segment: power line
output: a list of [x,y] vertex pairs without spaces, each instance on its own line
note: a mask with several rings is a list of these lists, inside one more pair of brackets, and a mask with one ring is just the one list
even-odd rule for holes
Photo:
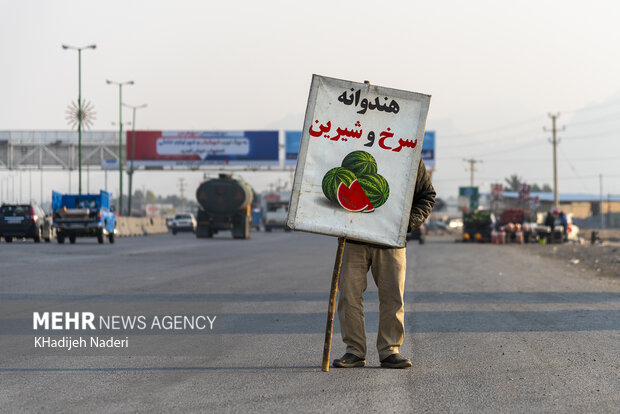
[[[599,180],[600,174],[594,175],[587,175],[576,177],[563,177],[560,181],[585,180]],[[433,182],[463,181],[463,177],[447,178],[443,178],[433,178]],[[486,182],[489,181],[502,181],[504,178],[492,177],[478,177],[478,180]],[[528,177],[527,180],[532,181],[538,181],[542,182],[549,181],[551,177]],[[620,177],[620,174],[604,174],[603,173],[604,177],[616,178]]]
[[507,141],[505,142],[511,141],[515,139],[521,138],[525,135],[532,135],[530,134],[518,134],[520,135],[515,135],[495,137],[491,139],[484,140],[475,142],[471,142],[464,144],[454,145],[450,145],[445,149],[454,149],[468,147],[485,145],[489,145],[491,143],[499,143],[502,141]]
[[515,151],[523,149],[527,149],[535,146],[544,144],[543,138],[537,138],[525,142],[517,146],[503,149],[501,150],[495,151],[479,154],[476,155],[480,156],[484,157],[497,154],[505,154],[506,152]]
[[600,117],[596,118],[578,122],[570,122],[569,124],[570,126],[587,124],[605,122],[605,120],[614,121],[618,121],[620,118],[620,114],[616,113],[612,113],[614,114],[610,114]]
[[[498,131],[504,131],[507,129],[515,129],[519,127],[532,124],[541,120],[542,115],[537,115],[539,116],[529,118],[514,122],[500,125],[495,127],[485,129],[452,134],[442,135],[442,139],[460,138],[469,137],[476,135],[482,135]],[[613,102],[611,103],[594,105],[587,107],[562,111],[562,113],[570,113],[591,111],[611,107],[620,106],[620,102]],[[571,126],[596,122],[600,119],[614,118],[615,114],[610,114],[599,118],[580,122],[570,123]]]
[[569,113],[582,112],[587,111],[596,110],[600,108],[612,107],[616,106],[620,106],[620,101],[616,101],[618,102],[604,103],[606,104],[590,105],[591,106],[576,109],[566,110],[560,111],[565,114]]
[[[484,160],[488,163],[509,162],[528,162],[526,163],[535,162],[548,162],[548,158],[526,158],[528,159],[520,158],[514,158],[510,159],[496,159]],[[620,157],[590,157],[588,158],[571,158],[571,161],[575,162],[584,161],[589,161],[596,162],[605,161],[616,160],[620,161]],[[444,159],[461,159],[458,157],[451,157],[449,158],[441,158]]]
[[500,131],[525,125],[529,125],[535,122],[539,122],[541,117],[540,115],[533,118],[529,118],[529,119],[513,123],[503,125],[486,129],[474,131],[455,134],[442,135],[442,139],[456,138],[460,138],[475,135],[482,135],[493,132]]
[[600,132],[595,134],[583,135],[569,136],[565,136],[562,138],[568,140],[581,139],[589,139],[607,137],[610,135],[617,135],[620,131],[617,129],[613,130],[609,130],[602,132]]
[[[581,180],[583,178],[581,177],[580,177],[575,167],[574,166],[565,154],[563,150],[560,147],[560,152],[561,154],[568,164],[570,168],[573,172],[575,176]],[[582,180],[581,184],[583,187],[586,192],[587,190]]]

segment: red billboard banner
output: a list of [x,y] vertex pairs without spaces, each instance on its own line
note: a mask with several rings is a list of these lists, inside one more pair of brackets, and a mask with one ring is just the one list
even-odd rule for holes
[[[279,131],[135,131],[135,138],[132,131],[127,131],[126,160],[128,165],[131,161],[133,152],[134,166],[157,167],[169,166],[232,165],[279,165]],[[135,139],[135,150],[132,152],[132,142]]]

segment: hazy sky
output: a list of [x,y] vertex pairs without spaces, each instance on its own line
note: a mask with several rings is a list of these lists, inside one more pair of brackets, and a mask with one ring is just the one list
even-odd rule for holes
[[[138,114],[138,129],[301,129],[312,73],[432,94],[427,130],[436,130],[437,164],[433,178],[440,197],[455,195],[458,186],[470,184],[463,157],[481,159],[475,181],[487,192],[490,184],[516,173],[532,183],[552,183],[551,147],[542,126],[550,126],[549,112],[560,112],[559,126],[566,125],[559,148],[560,192],[599,192],[598,174],[604,174],[604,193],[620,193],[620,3],[612,1],[364,1],[127,1],[0,1],[0,130],[23,129],[67,129],[65,110],[77,97],[77,52],[62,50],[62,43],[77,46],[97,43],[97,49],[83,52],[82,81],[83,97],[94,104],[97,116],[93,129],[114,129],[110,122],[118,121],[118,88],[106,84],[104,79],[136,81],[134,86],[124,87],[124,102],[149,105]],[[185,175],[192,186],[200,180],[200,174],[136,174],[137,187],[146,186],[164,194],[175,192],[178,177]],[[247,181],[261,189],[279,176],[243,174]],[[49,173],[49,180],[60,180],[56,186],[67,185],[66,173]],[[91,187],[103,184],[103,173],[92,173]],[[290,180],[290,174],[280,174],[281,179]]]

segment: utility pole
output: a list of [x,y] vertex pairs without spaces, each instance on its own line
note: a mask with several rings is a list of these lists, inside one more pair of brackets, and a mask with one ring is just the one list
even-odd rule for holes
[[122,131],[123,133],[122,108],[122,85],[134,85],[134,81],[118,82],[106,80],[106,84],[119,85],[119,147],[118,151],[119,161],[119,207],[118,212],[119,216],[123,216],[123,166],[122,161],[123,141]]
[[475,164],[477,163],[481,163],[484,161],[480,160],[478,160],[471,158],[473,159],[464,159],[464,161],[469,163],[470,165],[469,172],[470,170],[470,186],[474,188],[474,172],[478,170],[475,169]]
[[603,175],[599,173],[600,185],[600,211],[601,225],[601,229],[605,229],[605,216],[603,212]]
[[[559,196],[558,187],[557,164],[557,145],[559,142],[557,138],[557,128],[556,121],[560,114],[553,114],[549,113],[548,115],[552,121],[552,127],[549,131],[546,127],[542,129],[546,132],[552,131],[552,138],[551,142],[553,146],[553,162],[554,184],[553,190],[554,192],[554,207],[559,209]],[[562,127],[561,132],[566,128]]]
[[133,113],[132,128],[131,153],[131,161],[130,166],[128,170],[129,179],[128,200],[128,207],[129,215],[131,215],[132,207],[132,199],[133,195],[132,191],[133,176],[135,169],[134,170],[135,147],[135,135],[136,113],[137,108],[138,109],[144,108],[148,105],[144,104],[139,106],[135,106],[123,104],[125,106],[131,108]]
[[179,187],[181,202],[181,210],[184,211],[185,211],[185,200],[184,195],[185,187],[184,178],[180,177],[182,178],[179,178]]

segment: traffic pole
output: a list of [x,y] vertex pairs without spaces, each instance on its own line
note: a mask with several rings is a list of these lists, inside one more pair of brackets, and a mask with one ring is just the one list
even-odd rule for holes
[[323,354],[322,367],[322,372],[328,372],[333,331],[336,299],[342,262],[344,248],[346,243],[346,238],[340,237],[338,240],[338,247],[333,272],[329,300],[328,311]]

